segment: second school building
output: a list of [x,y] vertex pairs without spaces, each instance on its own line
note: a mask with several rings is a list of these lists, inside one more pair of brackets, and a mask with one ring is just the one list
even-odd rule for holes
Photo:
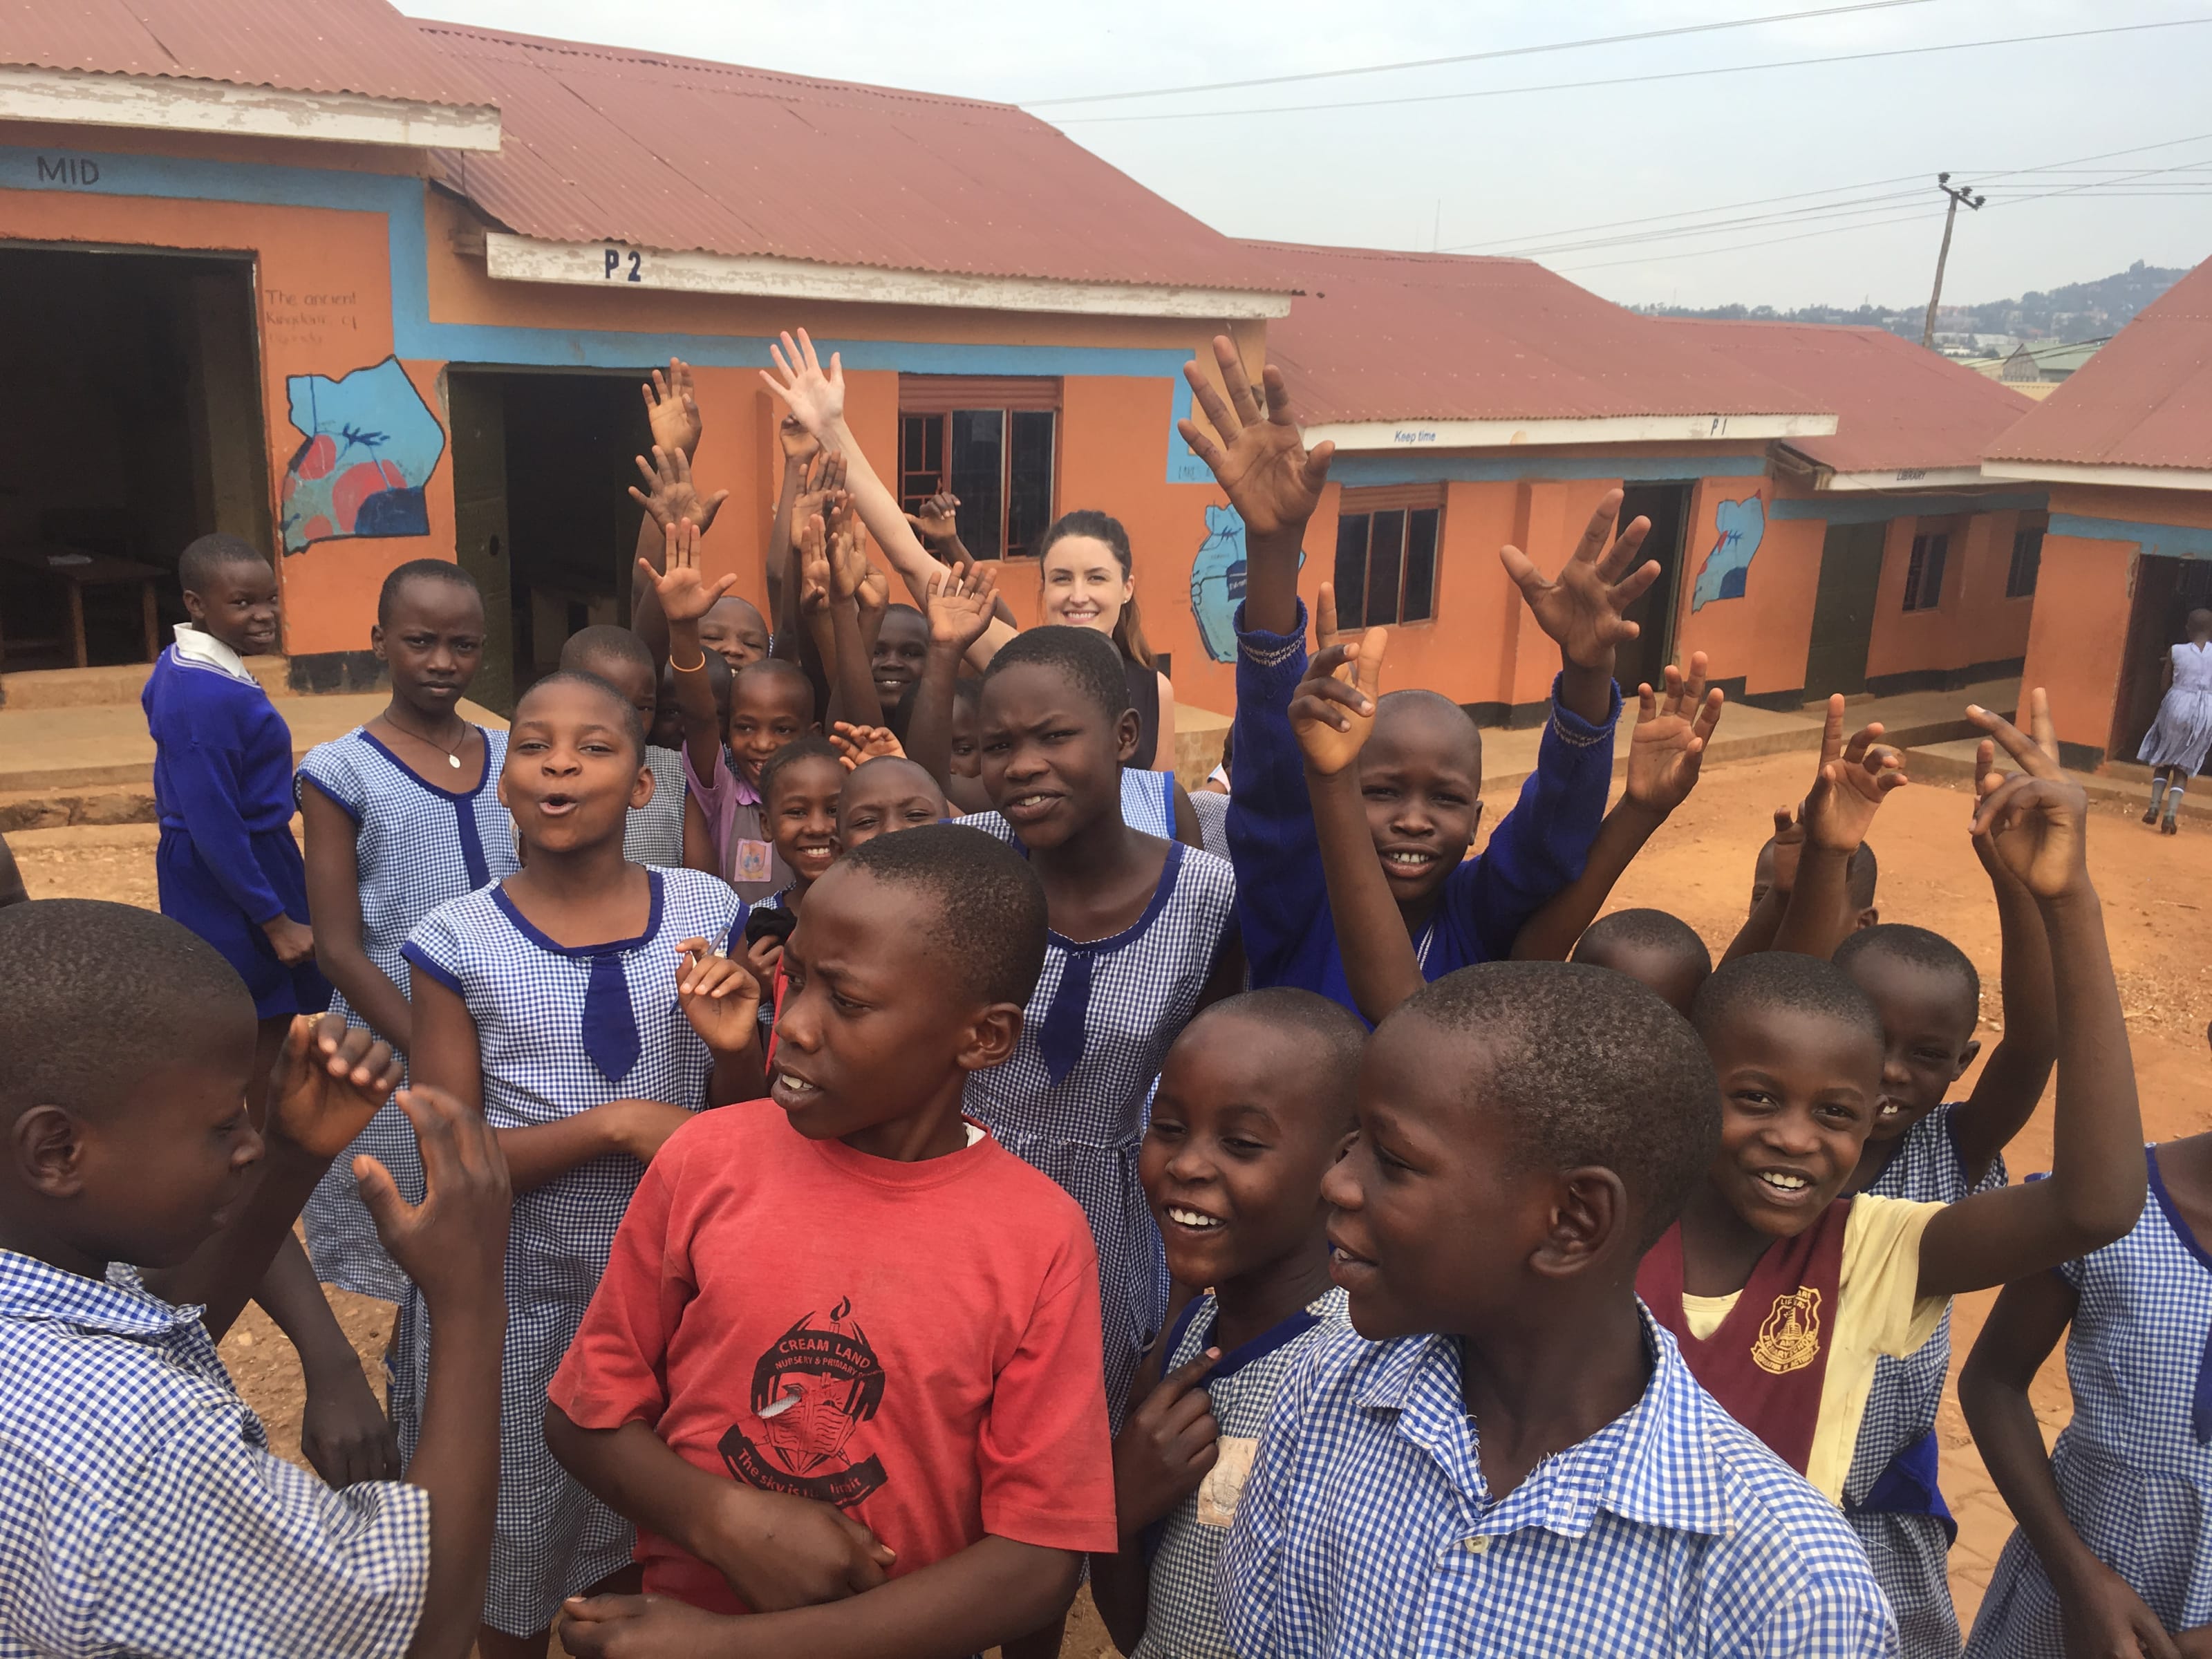
[[137,659],[176,608],[173,561],[193,534],[229,529],[278,552],[291,677],[302,690],[364,687],[376,588],[408,558],[456,557],[486,589],[493,634],[478,695],[501,707],[586,623],[623,619],[638,510],[623,494],[647,434],[638,383],[674,355],[698,366],[702,488],[731,491],[707,555],[755,596],[780,466],[776,404],[757,379],[777,331],[802,325],[843,357],[858,440],[909,501],[951,488],[971,549],[1007,561],[1002,586],[1025,619],[1036,615],[1035,542],[1058,512],[1102,507],[1130,528],[1145,627],[1187,708],[1229,709],[1243,529],[1174,426],[1191,408],[1180,369],[1226,332],[1249,368],[1281,363],[1310,438],[1339,447],[1300,586],[1331,579],[1364,621],[1395,624],[1392,683],[1432,686],[1493,723],[1537,719],[1555,660],[1498,566],[1504,542],[1556,568],[1604,491],[1623,485],[1665,568],[1624,683],[1700,649],[1737,695],[1778,707],[1832,691],[1961,684],[2016,670],[2027,654],[2050,483],[1986,476],[1981,454],[2030,407],[2005,386],[1873,331],[1670,323],[1625,312],[1529,263],[1249,243],[1223,236],[1015,108],[407,19],[377,0],[332,0],[312,35],[276,0],[146,0],[54,36],[0,19],[0,355],[19,393],[0,415],[11,477],[0,494],[0,672]]

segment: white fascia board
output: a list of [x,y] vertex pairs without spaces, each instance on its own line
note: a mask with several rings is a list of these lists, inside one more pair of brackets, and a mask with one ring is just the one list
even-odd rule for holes
[[2039,481],[2073,484],[2201,491],[2212,491],[2212,470],[2110,465],[2088,465],[2047,461],[1984,459],[1980,469],[1983,477]]
[[451,106],[347,93],[310,93],[195,79],[0,66],[0,118],[33,122],[214,133],[491,152],[501,147],[499,112],[489,106]]
[[609,287],[630,286],[804,301],[957,307],[963,309],[1218,320],[1281,318],[1290,313],[1291,295],[1209,289],[965,275],[836,264],[774,257],[657,251],[617,242],[561,243],[495,231],[485,235],[487,274],[494,279]]
[[1362,422],[1311,425],[1304,429],[1309,447],[1327,440],[1343,451],[1528,447],[1659,442],[1734,441],[1755,441],[1833,435],[1839,423],[1834,414],[1802,413],[1771,415],[1720,414],[1547,418],[1515,420]]
[[1948,489],[1978,485],[1986,481],[1981,466],[1920,468],[1907,468],[1832,472],[1824,477],[1817,487],[1823,492],[1885,492],[1903,489]]

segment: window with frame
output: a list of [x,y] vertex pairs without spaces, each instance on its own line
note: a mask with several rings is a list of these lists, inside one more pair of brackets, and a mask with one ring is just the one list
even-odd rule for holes
[[1340,626],[1346,628],[1425,623],[1434,619],[1443,509],[1440,491],[1346,491],[1339,516],[1334,576]]
[[2045,532],[2042,526],[2017,529],[2013,541],[2006,586],[2006,598],[2030,597],[2035,592],[2039,572],[2040,559]]
[[1948,532],[1917,534],[1912,542],[1905,584],[1903,611],[1909,612],[1937,610],[1941,601],[1949,539]]
[[1058,419],[1062,386],[1058,378],[982,378],[902,375],[900,382],[899,493],[902,509],[913,514],[932,495],[947,490],[960,501],[957,524],[964,545],[978,559],[1031,556],[1054,514]]

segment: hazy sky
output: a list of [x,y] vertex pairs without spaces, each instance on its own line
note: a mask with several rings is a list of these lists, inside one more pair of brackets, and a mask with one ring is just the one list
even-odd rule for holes
[[[1613,85],[1616,78],[2159,21],[2212,14],[2205,0],[1912,0],[1875,10],[1637,43],[1189,96],[1038,107],[1036,112],[1162,195],[1233,235],[1396,247],[1516,253],[1627,234],[1646,240],[1542,252],[1544,262],[1620,301],[1924,304],[1942,227],[1937,170],[1972,183],[2008,169],[1978,215],[1961,214],[1945,295],[1968,302],[2103,275],[2135,260],[2188,266],[2212,254],[2212,24],[1735,74]],[[401,0],[415,14],[835,77],[1016,102],[1297,74],[1811,9],[1843,0],[1407,0],[1381,9],[1341,0],[661,0],[647,7],[592,0]],[[1595,81],[1597,87],[1396,105],[1180,119],[1079,118],[1248,110],[1547,85]],[[1750,203],[1709,219],[1747,219],[1799,206],[1846,216],[1753,222],[1678,240],[1649,240],[1681,221],[1586,229]],[[2064,161],[2107,171],[2029,173]]]

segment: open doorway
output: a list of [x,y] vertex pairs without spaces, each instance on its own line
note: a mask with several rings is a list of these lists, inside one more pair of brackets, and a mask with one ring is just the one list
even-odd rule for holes
[[564,641],[586,625],[629,622],[630,573],[641,511],[626,493],[635,475],[630,458],[649,446],[649,432],[637,392],[640,372],[542,372],[488,368],[453,368],[447,382],[459,562],[484,590],[487,615],[487,649],[471,697],[505,714],[523,690],[556,668]]
[[151,253],[81,246],[0,244],[0,381],[15,394],[0,401],[0,665],[9,672],[149,660],[184,615],[173,576],[180,550],[198,535],[224,530],[273,552],[249,254]]
[[1640,635],[1617,653],[1616,679],[1631,702],[1640,683],[1659,686],[1674,649],[1680,572],[1692,487],[1690,482],[1627,484],[1618,521],[1624,525],[1642,515],[1651,522],[1641,551],[1646,558],[1659,560],[1662,571],[1655,584],[1622,614],[1639,624]]
[[1828,525],[1825,532],[1802,690],[1805,700],[1825,699],[1836,692],[1855,696],[1867,690],[1867,663],[1888,524],[1880,522]]
[[[2185,640],[2184,622],[2191,610],[2212,608],[2212,562],[2145,556],[2136,560],[2129,633],[2121,669],[2109,759],[2133,762],[2144,736],[2155,720],[2162,696],[2163,669],[2172,646]],[[2203,771],[2212,772],[2211,756]]]

